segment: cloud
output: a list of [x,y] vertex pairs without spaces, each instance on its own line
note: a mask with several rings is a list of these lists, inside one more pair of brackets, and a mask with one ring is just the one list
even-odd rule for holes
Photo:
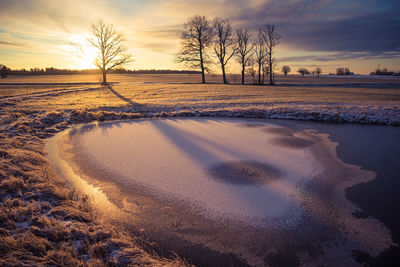
[[151,38],[168,39],[175,40],[180,37],[182,25],[168,25],[166,26],[162,26],[152,27],[147,29],[141,30],[136,31],[136,35],[142,36],[145,38]]
[[344,53],[338,53],[323,55],[310,55],[300,56],[282,57],[278,59],[282,62],[300,62],[309,61],[326,62],[333,61],[354,60],[377,59],[396,58],[400,58],[400,52],[382,52],[378,53],[374,52],[348,52]]
[[376,0],[365,1],[361,0],[346,1],[342,0],[253,0],[245,2],[238,0],[223,0],[185,1],[181,0],[167,1],[153,0],[146,4],[140,1],[125,2],[106,0],[90,0],[84,1],[72,0],[62,3],[58,1],[42,0],[33,1],[25,0],[1,0],[0,17],[16,31],[42,38],[48,37],[58,39],[63,33],[89,32],[89,25],[103,17],[125,30],[130,34],[142,36],[145,38],[178,39],[182,24],[190,17],[196,14],[204,14],[212,17],[217,16],[225,18],[231,18],[233,24],[241,24],[255,29],[265,23],[274,23],[284,39],[281,41],[299,49],[313,51],[344,51],[348,52],[385,51],[400,51],[400,21],[399,17],[400,7],[397,0],[388,0],[384,2]]
[[390,11],[380,14],[357,17],[331,22],[330,21],[310,22],[309,21],[299,22],[296,26],[287,24],[282,26],[282,32],[285,41],[290,43],[305,50],[330,51],[344,51],[348,52],[367,51],[372,52],[395,51],[400,51],[400,34],[400,21],[396,23],[392,19],[395,15],[393,11]]
[[283,37],[282,42],[288,43],[293,47],[304,50],[315,51],[375,52],[400,51],[400,20],[398,14],[400,14],[400,6],[396,0],[380,1],[342,1],[322,0],[316,1],[270,0],[257,9],[246,8],[235,18],[250,27],[256,28],[265,23],[274,23]]
[[134,43],[135,47],[143,48],[149,50],[156,52],[163,53],[168,53],[172,51],[175,51],[176,47],[176,43],[166,42],[159,42],[152,40],[148,41],[147,39],[146,41],[136,40]]
[[235,16],[241,12],[243,3],[238,4],[233,1],[221,0],[205,0],[201,1],[191,0],[187,1],[181,0],[177,0],[173,1],[169,1],[160,3],[154,5],[155,15],[171,20],[178,21],[182,23],[190,17],[196,15],[204,15],[208,16],[213,17],[217,16],[226,18],[230,17]]
[[24,48],[29,47],[25,44],[21,43],[9,42],[0,40],[0,46],[7,47],[20,47]]
[[[146,1],[136,0],[127,1],[121,0],[71,0],[62,2],[50,0],[0,0],[0,48],[12,48],[17,50],[48,52],[57,51],[59,47],[68,42],[69,37],[74,34],[86,35],[90,33],[90,25],[102,17],[108,23],[113,23],[119,31],[125,33],[129,48],[139,48],[147,58],[152,52],[165,53],[170,56],[179,50],[179,38],[183,23],[190,17],[197,14],[213,17],[229,18],[234,26],[244,26],[256,29],[261,25],[267,23],[275,24],[282,37],[282,43],[278,48],[281,61],[315,61],[326,62],[338,60],[390,59],[399,58],[400,48],[400,6],[398,0],[256,0],[245,1],[241,0],[173,0],[169,1],[159,0],[150,0]],[[294,51],[296,56],[285,56],[285,52],[293,54]]]

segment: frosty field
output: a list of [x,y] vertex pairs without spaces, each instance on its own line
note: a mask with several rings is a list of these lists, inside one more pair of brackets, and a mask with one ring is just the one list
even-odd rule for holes
[[[399,234],[393,209],[387,208],[388,219],[371,207],[378,205],[364,202],[354,195],[366,190],[357,189],[349,196],[346,188],[379,180],[381,170],[372,164],[352,160],[362,158],[361,153],[353,155],[347,163],[336,150],[342,143],[352,147],[343,136],[352,130],[348,127],[335,137],[335,129],[324,130],[324,123],[353,123],[367,125],[383,125],[356,129],[354,133],[361,136],[376,131],[387,134],[387,140],[396,140],[400,123],[400,79],[320,77],[277,76],[277,86],[219,84],[219,76],[208,76],[209,84],[198,84],[198,75],[172,75],[109,75],[110,86],[101,86],[93,75],[11,77],[0,81],[1,203],[1,217],[0,252],[7,256],[1,258],[0,265],[18,261],[25,263],[62,264],[69,260],[71,264],[138,264],[142,265],[189,264],[168,251],[174,250],[189,262],[207,264],[201,257],[202,253],[221,265],[230,262],[237,265],[279,265],[286,258],[289,264],[307,264],[322,263],[329,259],[335,264],[353,265],[399,259],[395,256]],[[68,139],[61,141],[60,154],[81,179],[69,179],[54,160],[58,152],[46,159],[45,140],[64,130],[60,135]],[[107,153],[112,146],[138,152],[121,161],[120,154]],[[313,127],[304,122],[296,124],[264,119],[286,119],[322,122]],[[119,140],[126,140],[131,135],[136,137],[128,145],[113,143],[115,133]],[[249,202],[235,198],[234,191],[246,200],[246,190],[253,190]],[[192,177],[179,184],[174,184],[176,177]],[[393,159],[396,146],[392,146],[387,152]],[[141,177],[148,177],[147,183],[139,187]],[[199,195],[189,191],[191,187],[200,189]],[[226,182],[240,172],[236,182]],[[240,121],[231,118],[241,118],[240,124],[250,126],[235,128]],[[395,169],[385,177],[396,177]],[[271,149],[263,150],[257,140]],[[228,79],[234,84],[235,78],[232,74]],[[139,165],[129,165],[129,158]],[[102,212],[99,205],[106,203]],[[180,117],[207,117],[197,119]],[[201,171],[208,168],[207,176]],[[281,131],[268,130],[281,127]],[[150,243],[139,241],[148,238]],[[78,165],[86,160],[85,166]],[[247,139],[255,142],[242,142]]]
[[[272,87],[248,85],[244,86],[238,85],[206,84],[206,85],[196,84],[198,77],[194,75],[110,75],[110,81],[117,81],[108,88],[97,85],[98,76],[84,75],[73,76],[19,77],[4,79],[7,84],[0,84],[1,89],[0,94],[1,100],[11,102],[24,100],[24,107],[33,110],[42,110],[45,105],[47,110],[60,111],[76,109],[81,110],[107,110],[111,111],[124,110],[134,112],[150,112],[155,114],[162,112],[181,112],[186,111],[204,115],[208,112],[225,114],[230,113],[245,113],[249,115],[237,114],[233,116],[249,116],[269,118],[290,118],[298,120],[311,120],[341,122],[350,122],[395,125],[399,125],[399,104],[400,100],[399,87],[400,82],[398,78],[391,79],[322,78],[309,77],[277,78],[277,86]],[[210,76],[209,80],[216,82],[219,77]]]

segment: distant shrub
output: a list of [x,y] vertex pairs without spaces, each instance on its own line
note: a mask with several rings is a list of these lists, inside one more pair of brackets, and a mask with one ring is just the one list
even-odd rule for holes
[[310,72],[305,68],[301,68],[296,71],[302,75],[303,78],[305,74],[310,74]]
[[316,74],[319,78],[321,73],[322,73],[322,69],[319,67],[317,67],[313,72],[313,74]]
[[292,72],[291,71],[291,68],[290,67],[285,65],[285,66],[282,67],[281,71],[284,75],[286,77],[288,73]]
[[337,68],[336,71],[336,75],[354,75],[354,73],[352,72],[350,72],[349,68],[339,67],[341,68]]
[[10,70],[9,68],[8,68],[4,65],[0,64],[0,72],[1,78],[7,78],[8,74]]

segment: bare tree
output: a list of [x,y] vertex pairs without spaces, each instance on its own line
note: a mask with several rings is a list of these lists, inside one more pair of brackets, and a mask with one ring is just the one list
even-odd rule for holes
[[349,69],[350,68],[339,67],[341,68],[337,68],[336,70],[336,74],[339,75],[350,75],[351,73]]
[[221,66],[224,84],[228,83],[227,82],[225,71],[226,71],[226,66],[228,62],[235,54],[237,50],[235,46],[235,42],[232,36],[232,28],[230,24],[229,20],[222,20],[218,18],[213,19],[213,25],[215,33],[214,47],[214,51],[216,55]]
[[286,65],[282,67],[281,72],[284,73],[285,78],[286,77],[288,73],[292,72],[291,71],[290,67]]
[[4,65],[0,64],[0,74],[1,78],[6,78],[8,77],[8,73],[10,69],[8,68]]
[[302,75],[303,78],[305,74],[310,74],[310,72],[305,68],[301,68],[296,71]]
[[253,80],[253,83],[255,86],[256,82],[256,76],[257,72],[254,68],[255,62],[254,57],[250,56],[248,62],[246,66],[247,67],[246,70],[246,74],[251,76]]
[[238,60],[241,65],[241,73],[242,75],[241,84],[244,84],[245,72],[246,65],[247,66],[248,66],[250,58],[251,58],[252,54],[253,47],[251,43],[251,34],[249,30],[244,28],[240,28],[236,30],[237,44],[237,52]]
[[270,81],[271,86],[273,83],[273,76],[274,68],[276,65],[276,59],[272,56],[274,56],[275,45],[276,47],[280,42],[281,36],[278,34],[276,30],[275,25],[266,24],[263,28],[264,34],[263,34],[267,48],[267,60],[269,67],[270,73],[269,71]]
[[118,66],[120,66],[131,61],[131,55],[125,54],[127,50],[122,44],[124,40],[123,35],[117,32],[112,24],[106,24],[101,19],[97,23],[92,25],[92,37],[87,40],[96,48],[98,53],[94,63],[101,71],[103,76],[103,80],[102,84],[107,84],[106,74],[110,70]]
[[265,60],[262,67],[262,82],[264,85],[265,76],[266,78],[269,74],[269,66]]
[[319,79],[321,72],[322,74],[322,69],[319,67],[317,67],[314,71],[315,75],[316,73]]
[[209,20],[204,16],[200,16],[196,15],[188,20],[184,25],[184,29],[181,36],[183,46],[177,57],[177,61],[180,63],[184,63],[191,68],[200,68],[202,75],[202,83],[205,83],[205,71],[209,71],[206,66],[209,61],[209,56],[207,53],[207,48],[212,44],[213,36],[213,29],[211,25]]
[[336,75],[345,75],[345,69],[342,67],[338,68],[336,70]]
[[262,68],[266,60],[267,54],[267,48],[265,43],[265,39],[263,35],[264,33],[261,27],[258,32],[258,35],[256,40],[253,44],[254,53],[255,55],[258,66],[258,84],[263,84],[263,80],[261,80],[261,76]]

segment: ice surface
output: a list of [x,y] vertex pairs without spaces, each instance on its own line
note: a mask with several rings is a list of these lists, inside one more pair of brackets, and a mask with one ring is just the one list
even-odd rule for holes
[[[353,215],[361,209],[345,197],[345,189],[374,179],[376,173],[343,162],[337,155],[336,144],[327,135],[315,130],[317,124],[243,119],[203,118],[171,119],[147,119],[79,125],[55,136],[49,144],[49,157],[62,176],[71,181],[73,185],[88,195],[91,202],[106,221],[121,224],[130,229],[138,229],[157,242],[178,245],[177,252],[181,243],[186,251],[188,244],[201,244],[222,253],[230,252],[245,258],[252,265],[265,265],[265,258],[280,252],[297,255],[303,266],[317,265],[356,266],[353,256],[354,251],[362,251],[374,257],[394,244],[389,231],[382,223],[372,217],[358,218]],[[66,165],[72,172],[66,172],[58,167]],[[311,257],[309,247],[317,256]],[[81,185],[82,180],[87,187]]]
[[284,215],[297,203],[296,189],[301,183],[320,172],[321,168],[312,157],[307,148],[300,149],[296,146],[284,145],[276,140],[276,134],[267,129],[276,129],[278,126],[265,122],[251,122],[243,120],[223,120],[165,119],[101,124],[97,127],[86,127],[73,136],[76,141],[80,152],[102,169],[114,175],[113,179],[123,186],[140,185],[161,196],[195,204],[211,216],[225,216],[242,220],[250,220],[268,218],[276,218]]

